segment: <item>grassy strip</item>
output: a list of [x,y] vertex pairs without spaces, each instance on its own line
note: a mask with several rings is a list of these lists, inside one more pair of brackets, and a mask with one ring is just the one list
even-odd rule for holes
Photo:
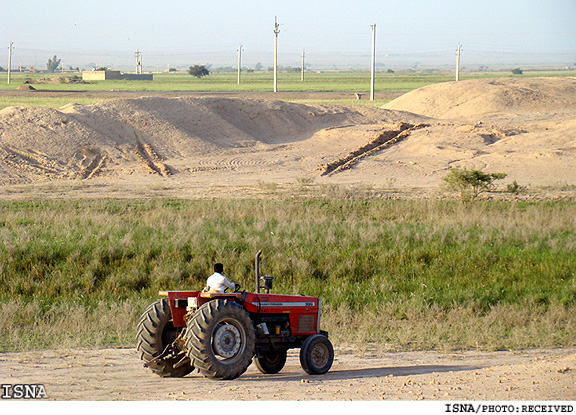
[[[9,106],[32,106],[58,108],[70,103],[91,104],[113,98],[94,95],[90,96],[90,92],[104,91],[207,92],[272,92],[273,84],[273,77],[271,73],[244,73],[242,84],[238,85],[236,73],[215,73],[199,80],[185,73],[154,73],[154,81],[119,80],[115,81],[95,81],[84,84],[33,84],[40,91],[56,91],[82,92],[86,95],[64,97],[42,96],[40,92],[38,96],[0,96],[0,110]],[[368,73],[360,73],[335,72],[333,73],[309,73],[303,83],[300,79],[300,74],[284,73],[279,74],[279,92],[327,92],[364,93],[364,99],[358,100],[347,98],[328,100],[292,100],[293,102],[310,103],[335,103],[380,106],[389,101],[383,100],[368,101],[366,93],[370,89]],[[376,93],[389,92],[407,92],[428,85],[443,82],[453,81],[454,77],[449,73],[406,73],[401,72],[392,74],[378,73],[376,77],[375,89]],[[6,73],[0,73],[0,83],[6,89],[13,90],[28,80],[65,77],[61,74],[25,74],[13,73],[11,84],[6,84]],[[495,72],[489,74],[481,73],[462,75],[462,79],[509,77],[512,74]],[[554,76],[572,76],[571,72],[531,72],[514,77]],[[270,99],[285,99],[280,95],[270,94]]]
[[[241,85],[237,85],[237,75],[233,73],[214,73],[209,76],[199,79],[184,73],[161,74],[154,74],[154,81],[117,80],[113,81],[93,81],[83,84],[68,84],[64,83],[48,84],[33,84],[38,90],[71,91],[108,91],[112,89],[116,91],[182,91],[205,92],[273,92],[273,73],[265,73],[248,73],[244,74]],[[361,92],[370,91],[370,73],[338,73],[311,73],[307,75],[305,81],[301,81],[300,74],[290,73],[280,73],[278,80],[278,90],[282,92]],[[453,76],[448,74],[386,74],[380,73],[377,77],[376,91],[408,91],[429,84],[453,80]],[[6,85],[6,89],[15,89],[29,79],[34,80],[44,78],[57,78],[63,76],[58,74],[12,74],[12,83],[7,85],[4,79],[6,75],[0,74],[0,82]]]
[[375,342],[389,349],[514,348],[574,345],[575,339],[576,309],[576,203],[524,203],[484,202],[465,207],[458,203],[435,201],[341,200],[238,200],[194,201],[153,199],[149,200],[38,201],[0,202],[0,314],[0,351],[66,346],[131,345],[138,316],[160,289],[201,289],[214,261],[224,262],[228,276],[251,290],[253,255],[259,249],[263,249],[263,274],[276,276],[274,292],[320,295],[325,305],[324,324],[337,342]]
[[35,97],[27,96],[0,96],[0,110],[1,110],[7,107],[16,106],[27,106],[51,108],[60,108],[72,102],[78,104],[87,105],[91,105],[110,98],[72,97],[47,97],[39,96]]
[[[81,84],[70,83],[40,84],[33,84],[36,89],[52,91],[168,91],[213,92],[273,92],[273,74],[266,72],[259,73],[244,73],[241,84],[237,84],[237,75],[233,73],[213,73],[206,77],[198,79],[185,73],[156,73],[153,81],[118,80],[110,81],[92,81]],[[366,92],[370,90],[370,74],[359,72],[327,72],[323,73],[310,73],[306,75],[305,81],[301,81],[300,73],[279,73],[278,90],[282,92]],[[407,92],[427,85],[454,80],[454,75],[449,72],[419,73],[400,72],[396,73],[376,73],[375,92]],[[4,89],[13,90],[28,80],[35,80],[43,78],[58,78],[67,76],[60,74],[27,74],[13,73],[11,83],[6,83],[6,73],[0,73],[0,82]],[[512,77],[511,73],[492,72],[494,73],[473,73],[461,75],[461,80],[487,78]],[[573,72],[530,72],[523,75],[514,75],[514,78],[542,76],[572,76]]]

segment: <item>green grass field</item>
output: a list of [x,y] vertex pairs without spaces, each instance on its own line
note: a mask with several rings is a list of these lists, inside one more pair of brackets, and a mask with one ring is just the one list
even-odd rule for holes
[[[48,95],[28,96],[0,95],[0,109],[10,106],[23,105],[57,108],[72,102],[83,104],[92,104],[109,98],[90,94],[90,92],[107,91],[204,92],[273,92],[273,73],[245,73],[242,77],[242,83],[238,86],[236,73],[214,73],[200,80],[185,73],[164,73],[154,74],[154,81],[137,81],[129,80],[107,81],[96,81],[83,84],[34,84],[33,86],[40,91],[84,92],[82,94],[65,97],[53,97]],[[328,92],[367,93],[370,89],[370,73],[356,73],[337,72],[333,73],[308,73],[302,83],[299,73],[279,73],[278,92]],[[375,93],[390,92],[407,92],[427,85],[455,80],[452,73],[400,73],[377,73],[375,85]],[[7,73],[0,73],[0,89],[14,90],[28,79],[53,78],[69,76],[65,74],[27,74],[13,73],[11,83],[6,83]],[[509,72],[495,72],[490,74],[480,73],[463,74],[461,80],[489,77],[503,77],[514,76]],[[521,77],[540,76],[563,76],[574,75],[570,72],[527,72]],[[387,101],[371,102],[365,99],[360,101],[346,101],[338,100],[339,104],[352,102],[367,105],[381,105]],[[281,95],[270,95],[275,99],[282,99]],[[317,101],[301,101],[305,102],[319,102]],[[335,102],[323,100],[322,102]]]
[[[233,73],[214,73],[206,77],[198,79],[185,73],[162,73],[154,74],[154,81],[117,80],[113,81],[94,81],[84,84],[37,84],[38,89],[60,91],[108,91],[112,89],[116,91],[181,91],[204,92],[273,92],[273,74],[269,71],[259,73],[243,73],[241,85],[237,85],[237,75]],[[357,73],[335,72],[333,73],[308,73],[303,83],[298,73],[280,73],[278,80],[278,92],[364,92],[370,90],[370,73]],[[447,74],[386,74],[382,73],[377,75],[376,84],[376,91],[408,91],[428,84],[448,81],[454,79],[453,75]],[[0,82],[8,89],[15,89],[27,79],[56,78],[66,76],[62,74],[13,74],[10,85],[6,84],[6,74],[2,73],[0,77]]]
[[576,324],[576,204],[563,202],[478,202],[467,207],[457,202],[427,201],[391,201],[379,199],[340,200],[327,198],[287,200],[245,200],[191,201],[158,199],[150,200],[38,201],[0,202],[0,336],[1,352],[44,348],[122,346],[133,346],[137,318],[147,305],[156,299],[158,290],[201,289],[214,261],[224,262],[228,277],[252,290],[254,253],[263,249],[262,273],[276,277],[274,292],[321,296],[324,305],[323,328],[330,331],[335,344],[371,345],[388,350],[515,349],[575,345]]

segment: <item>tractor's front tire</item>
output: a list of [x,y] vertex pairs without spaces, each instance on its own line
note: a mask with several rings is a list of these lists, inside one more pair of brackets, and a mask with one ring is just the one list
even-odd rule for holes
[[204,304],[194,313],[189,321],[186,336],[186,347],[188,355],[198,369],[204,376],[215,379],[235,379],[245,372],[251,363],[255,348],[255,332],[252,321],[243,307],[232,301],[225,299],[211,300]]
[[310,375],[315,375],[324,374],[328,372],[332,365],[334,357],[334,352],[333,347],[329,339],[325,336],[321,334],[317,334],[307,338],[302,345],[300,352],[300,360],[302,368]]
[[257,367],[262,373],[267,374],[276,374],[280,372],[285,365],[287,356],[287,350],[275,350],[273,351],[263,352],[261,356],[256,358],[255,362]]
[[[141,317],[137,329],[137,349],[140,353],[141,359],[146,363],[148,363],[161,354],[167,346],[173,342],[178,336],[180,332],[173,324],[168,298],[163,298],[155,302],[148,307]],[[194,366],[189,362],[180,365],[176,368],[174,367],[182,358],[172,357],[147,365],[152,371],[162,377],[182,377],[188,374],[194,370]]]

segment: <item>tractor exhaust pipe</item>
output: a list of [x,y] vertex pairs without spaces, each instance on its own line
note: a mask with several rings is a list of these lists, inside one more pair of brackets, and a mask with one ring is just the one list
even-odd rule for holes
[[256,293],[260,293],[260,256],[262,252],[260,249],[256,254],[255,261],[255,275]]

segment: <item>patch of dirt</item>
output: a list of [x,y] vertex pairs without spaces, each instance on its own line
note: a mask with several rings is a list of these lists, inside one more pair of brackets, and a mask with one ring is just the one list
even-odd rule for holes
[[[576,116],[573,110],[576,100],[576,80],[572,78],[501,78],[445,83],[422,88],[399,97],[382,108],[353,105],[306,105],[261,98],[277,96],[273,94],[185,94],[179,97],[174,93],[135,97],[133,93],[115,95],[131,97],[86,105],[70,104],[59,109],[8,107],[0,112],[0,192],[15,194],[13,186],[47,183],[77,183],[75,188],[91,186],[87,183],[99,180],[101,188],[158,186],[176,190],[178,197],[206,197],[206,188],[226,186],[226,195],[265,182],[280,185],[295,183],[303,177],[313,178],[314,184],[332,184],[378,186],[388,183],[411,193],[416,189],[436,191],[450,168],[456,167],[508,173],[501,186],[514,182],[529,188],[575,188],[576,181]],[[420,126],[398,135],[398,125]],[[8,93],[42,93],[46,91],[12,91]]]
[[367,400],[516,401],[573,400],[576,395],[576,348],[520,351],[522,352],[415,352],[383,354],[368,352],[361,355],[337,347],[334,365],[325,376],[308,376],[299,365],[298,350],[290,350],[285,368],[277,375],[261,374],[253,363],[239,379],[231,381],[215,381],[202,377],[196,371],[184,378],[160,378],[143,367],[135,349],[61,350],[0,354],[0,383],[5,384],[44,384],[49,399],[75,401],[121,400],[125,401],[170,400],[230,401],[235,400],[283,401],[318,400],[324,401]]
[[25,82],[25,84],[85,84],[81,77],[77,76],[73,76],[67,77],[61,76],[59,77],[34,79],[34,80],[30,79]]

